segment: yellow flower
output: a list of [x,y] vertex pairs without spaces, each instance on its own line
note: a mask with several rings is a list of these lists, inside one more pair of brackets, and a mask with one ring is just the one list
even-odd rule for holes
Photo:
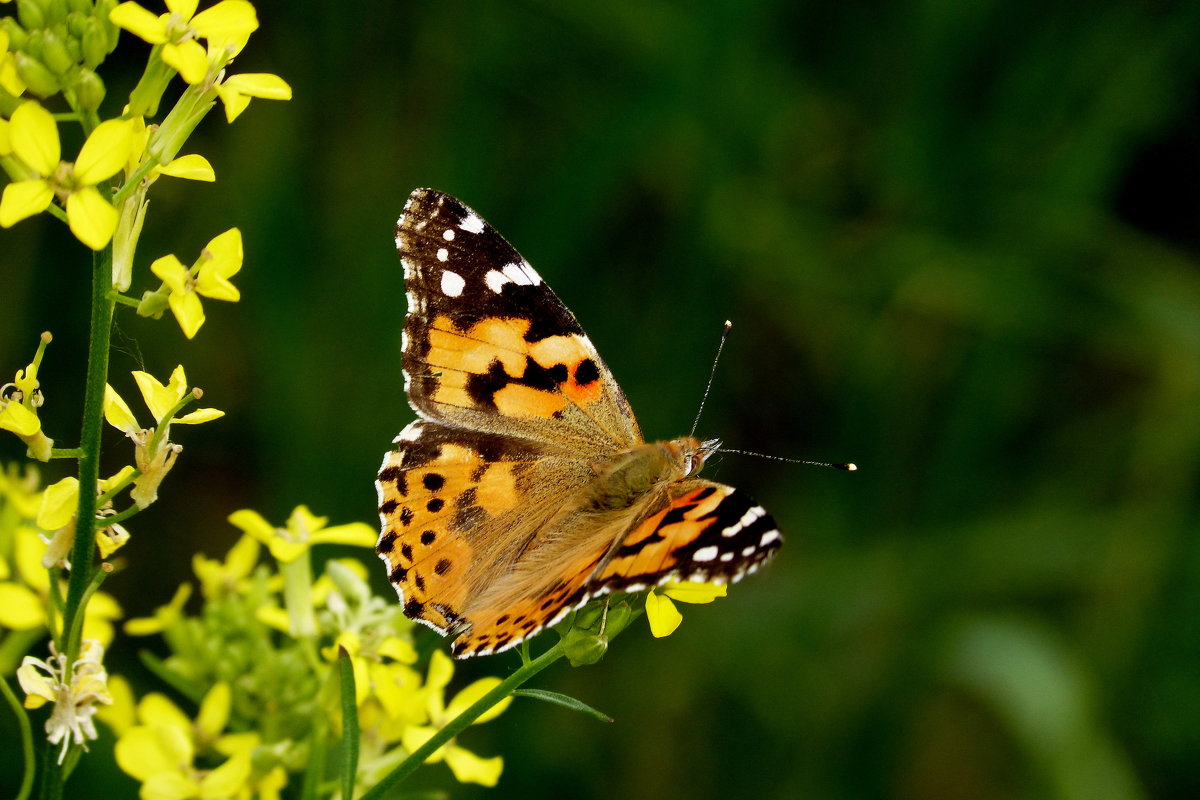
[[[188,84],[198,84],[205,80],[210,70],[217,71],[244,47],[250,35],[259,26],[253,4],[241,0],[225,0],[197,14],[197,0],[167,0],[168,13],[157,16],[134,2],[125,2],[115,7],[108,17],[113,23],[152,44],[161,46],[160,56],[164,62],[176,70]],[[207,50],[199,44],[198,39],[205,39],[209,45]]]
[[52,339],[50,332],[44,332],[32,362],[24,369],[17,372],[12,382],[0,387],[0,428],[15,433],[27,446],[29,456],[42,461],[49,461],[53,441],[44,434],[37,412],[43,400],[37,375],[47,345]]
[[172,599],[168,604],[157,609],[153,617],[141,618],[132,618],[126,621],[124,628],[125,633],[132,636],[142,636],[160,633],[182,616],[183,608],[192,593],[191,583],[184,583],[179,586]]
[[[411,753],[429,740],[435,733],[502,682],[499,678],[491,677],[480,679],[464,688],[446,705],[443,699],[443,693],[453,674],[453,662],[439,649],[432,656],[426,681],[426,701],[430,726],[412,725],[404,731],[402,739],[405,748]],[[486,786],[496,786],[503,767],[502,757],[480,758],[452,740],[429,756],[425,763],[434,763],[444,760],[458,781],[476,783]],[[495,718],[507,708],[512,697],[505,699],[479,717],[473,724],[480,724]]]
[[257,98],[277,100],[290,100],[292,96],[291,86],[278,76],[268,73],[248,73],[230,76],[214,87],[217,94],[224,105],[228,123],[232,123],[248,106],[251,98]]
[[170,424],[199,424],[223,417],[224,412],[214,408],[203,408],[181,416],[174,416],[186,403],[188,397],[199,397],[198,389],[189,390],[183,366],[177,366],[172,373],[168,383],[164,385],[147,373],[138,370],[132,373],[145,402],[155,419],[156,427],[143,429],[125,402],[110,385],[106,385],[103,409],[106,421],[126,434],[135,443],[135,462],[140,473],[134,481],[134,488],[130,495],[139,508],[145,508],[157,499],[157,489],[174,464],[181,447],[169,441]]
[[261,547],[260,543],[249,535],[243,535],[230,549],[224,560],[209,559],[198,553],[193,556],[193,569],[200,583],[201,593],[206,599],[211,600],[242,591],[257,562]]
[[138,724],[123,730],[115,748],[117,763],[123,771],[142,782],[141,798],[173,798],[177,800],[240,797],[247,792],[252,773],[251,748],[238,748],[219,766],[210,770],[198,768],[194,765],[196,754],[218,745],[228,720],[231,698],[230,686],[218,682],[203,699],[195,723],[166,697],[160,694],[149,694],[137,705]]
[[92,718],[96,712],[95,703],[109,704],[113,700],[107,689],[107,673],[102,663],[104,647],[96,640],[84,639],[79,658],[72,664],[70,684],[63,683],[67,669],[66,656],[56,652],[53,643],[50,644],[51,657],[47,662],[27,655],[17,671],[18,680],[26,695],[25,708],[37,708],[49,702],[55,705],[45,727],[48,743],[63,744],[57,761],[61,764],[71,743],[86,748],[86,740],[95,740],[97,735]]
[[[64,566],[72,548],[75,534],[75,515],[78,502],[79,484],[75,477],[67,477],[46,488],[37,516],[37,523],[43,530],[54,531],[42,559],[42,565],[47,569],[57,566]],[[106,558],[126,543],[130,537],[128,532],[120,523],[99,528],[96,534],[96,543],[101,552],[101,557]],[[131,466],[126,466],[109,478],[98,480],[99,492],[103,493],[115,486],[125,483],[134,470]],[[111,500],[100,510],[99,519],[111,514]]]
[[[50,602],[50,575],[43,564],[50,551],[44,536],[34,525],[34,520],[45,518],[52,522],[62,521],[62,513],[56,506],[66,507],[66,523],[74,533],[73,518],[78,486],[76,479],[65,480],[44,492],[36,491],[36,476],[32,474],[22,479],[13,471],[0,469],[0,506],[6,515],[16,515],[9,533],[11,563],[0,556],[0,627],[12,630],[31,630],[49,625],[48,609]],[[112,621],[122,616],[122,609],[111,596],[102,592],[95,592],[84,611],[84,636],[107,646],[113,635]],[[47,496],[60,499],[47,501]]]
[[56,196],[65,201],[69,227],[78,239],[93,250],[99,250],[109,243],[116,228],[118,213],[109,200],[96,186],[124,168],[133,142],[133,127],[129,121],[113,119],[103,122],[95,128],[84,143],[73,165],[60,162],[61,150],[57,126],[51,114],[34,101],[26,101],[12,113],[8,133],[12,153],[27,167],[29,178],[6,185],[0,201],[0,226],[9,227],[21,220],[44,211]]
[[255,511],[247,509],[237,511],[229,516],[229,522],[267,546],[272,554],[278,561],[286,563],[295,560],[316,544],[331,543],[374,548],[377,536],[373,528],[362,523],[355,523],[326,527],[328,517],[318,517],[312,514],[307,507],[302,505],[293,510],[284,528],[275,528]]
[[651,631],[654,637],[661,638],[669,635],[677,629],[682,620],[682,615],[675,606],[673,600],[694,604],[706,604],[717,598],[726,596],[727,589],[725,585],[706,583],[683,582],[669,583],[651,589],[646,598],[646,612]]
[[186,337],[193,338],[205,321],[200,295],[221,301],[236,302],[240,299],[240,291],[228,280],[241,269],[243,261],[243,245],[240,230],[233,228],[212,239],[191,269],[186,268],[173,253],[162,257],[151,263],[151,271],[162,280],[169,291],[168,303]]

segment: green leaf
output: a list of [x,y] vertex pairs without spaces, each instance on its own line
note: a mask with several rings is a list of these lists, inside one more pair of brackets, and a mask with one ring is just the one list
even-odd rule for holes
[[343,800],[352,800],[358,763],[360,734],[357,713],[355,679],[352,660],[349,653],[344,646],[339,646],[338,657],[339,661],[342,715],[342,794]]
[[604,722],[610,723],[614,721],[610,716],[576,699],[563,694],[545,690],[533,689],[518,689],[513,692],[514,696],[528,697],[564,707],[587,715]]

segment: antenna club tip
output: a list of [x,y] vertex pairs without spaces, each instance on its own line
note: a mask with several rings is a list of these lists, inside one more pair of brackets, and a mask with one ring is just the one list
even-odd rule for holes
[[732,327],[733,323],[729,320],[724,321],[724,329],[725,331],[729,331]]
[[833,465],[837,468],[847,471],[856,471],[859,469],[855,463],[846,463],[844,464]]

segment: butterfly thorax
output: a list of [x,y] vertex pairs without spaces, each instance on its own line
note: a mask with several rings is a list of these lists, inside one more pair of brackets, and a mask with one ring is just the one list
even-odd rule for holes
[[701,442],[693,437],[683,437],[674,440],[641,444],[623,451],[609,461],[597,466],[597,476],[587,489],[590,501],[587,507],[596,512],[614,511],[632,506],[658,486],[689,477],[700,470],[706,457],[720,444],[715,440]]

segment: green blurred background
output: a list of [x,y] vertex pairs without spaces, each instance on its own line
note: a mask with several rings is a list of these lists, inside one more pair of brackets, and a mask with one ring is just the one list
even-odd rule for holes
[[[749,490],[776,516],[788,542],[775,564],[711,606],[689,608],[677,634],[655,642],[639,623],[596,668],[544,672],[537,685],[577,696],[617,718],[612,726],[527,700],[463,739],[473,750],[507,759],[501,785],[489,793],[453,784],[443,766],[425,769],[417,783],[462,797],[685,798],[1183,798],[1200,796],[1200,164],[1200,4],[1193,2],[718,2],[292,3],[258,2],[261,23],[237,70],[278,72],[295,88],[292,103],[257,102],[230,128],[214,113],[186,149],[209,155],[218,183],[157,185],[138,265],[166,251],[188,254],[234,223],[246,238],[241,304],[206,303],[209,321],[192,343],[173,324],[118,313],[113,383],[135,397],[128,370],[143,367],[162,377],[179,361],[227,418],[177,435],[186,448],[157,505],[134,521],[126,570],[105,584],[135,616],[167,601],[197,551],[218,555],[236,538],[224,516],[250,505],[278,523],[300,502],[338,521],[375,520],[373,475],[394,434],[413,417],[403,398],[398,341],[404,302],[392,227],[409,190],[428,185],[458,195],[508,236],[579,316],[653,438],[680,435],[692,424],[722,321],[735,323],[700,432],[735,447],[791,457],[858,461],[857,475],[724,455],[706,473]],[[0,364],[7,374],[27,362],[41,329],[56,335],[43,371],[48,430],[72,440],[82,383],[88,260],[58,226],[31,220],[1,234]],[[146,48],[128,37],[106,77],[114,104],[132,86]],[[72,784],[79,797],[136,790],[94,758]],[[507,673],[518,661],[511,654],[468,664],[462,675]],[[126,644],[111,666],[151,687]]]

